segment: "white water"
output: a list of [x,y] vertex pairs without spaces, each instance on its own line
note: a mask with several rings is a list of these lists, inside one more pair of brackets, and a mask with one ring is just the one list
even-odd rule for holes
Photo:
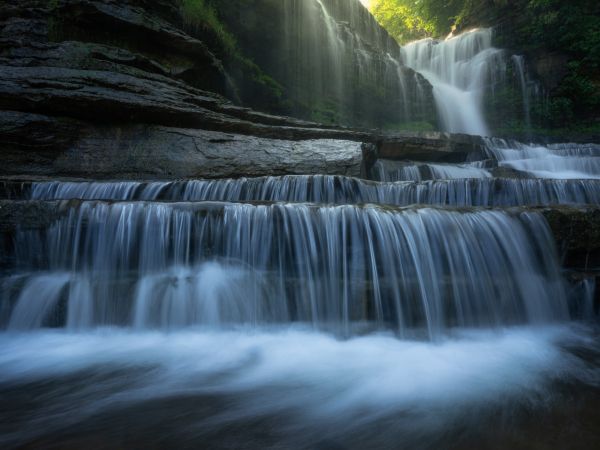
[[[207,444],[203,435],[221,429],[226,433],[237,423],[246,423],[245,434],[256,418],[266,418],[279,432],[275,441],[285,447],[310,448],[325,440],[352,448],[364,448],[360,439],[384,449],[407,445],[414,449],[434,447],[467,424],[475,435],[493,425],[497,430],[506,425],[498,418],[521,407],[531,410],[549,403],[555,381],[598,383],[598,375],[562,346],[588,347],[594,343],[583,328],[558,326],[514,328],[494,331],[459,330],[436,344],[400,340],[384,334],[341,340],[302,328],[214,331],[192,329],[173,333],[137,332],[109,329],[82,334],[53,331],[0,335],[0,392],[18,389],[43,390],[46,398],[34,413],[16,415],[12,432],[0,433],[0,445],[14,445],[84,424],[105,415],[133,431],[141,426],[149,443],[159,430],[173,425],[176,435]],[[160,403],[174,399],[184,405],[188,398],[198,407],[180,416],[171,425],[168,409],[160,416]],[[64,388],[60,385],[71,379],[82,379],[83,383],[70,382]],[[214,405],[209,411],[199,406],[207,402]],[[261,448],[260,440],[250,447]]]
[[511,59],[512,59],[518,80],[521,88],[523,105],[524,115],[524,122],[527,129],[531,129],[531,105],[529,89],[528,82],[526,74],[526,64],[524,56],[520,55],[513,55]]
[[384,161],[380,160],[375,163],[372,171],[376,173],[376,178],[381,181],[395,182],[396,181],[413,181],[436,180],[471,179],[481,179],[493,177],[488,170],[469,164],[413,164],[404,162],[398,163],[391,161]]
[[498,139],[487,139],[487,151],[496,158],[501,166],[509,167],[537,178],[566,179],[600,179],[600,147],[593,145],[563,144],[547,147],[536,145],[528,145],[513,141]]
[[[48,263],[29,276],[15,297],[13,311],[4,319],[11,331],[64,324],[60,298],[67,298],[67,325],[78,327],[123,324],[144,328],[177,328],[197,324],[209,324],[216,327],[230,323],[252,324],[307,322],[318,328],[331,328],[346,335],[354,333],[356,324],[369,321],[374,328],[391,328],[401,335],[421,329],[433,340],[451,326],[494,326],[518,323],[544,323],[567,318],[566,289],[548,227],[541,215],[525,213],[512,215],[498,211],[460,212],[430,209],[389,210],[372,206],[321,207],[303,204],[264,205],[204,203],[120,203],[84,202],[50,228],[44,237],[26,230],[18,235],[17,266],[35,267],[43,249],[48,249]],[[45,293],[40,303],[38,292]]]
[[397,105],[397,109],[390,106],[391,122],[398,121],[422,120],[430,115],[421,111],[421,106],[429,100],[423,87],[426,83],[422,78],[400,63],[399,47],[395,42],[358,1],[336,0],[279,0],[283,12],[281,32],[284,39],[278,39],[273,49],[265,49],[267,53],[271,52],[275,80],[287,81],[288,92],[298,103],[308,107],[320,109],[323,114],[333,114],[336,120],[348,120],[348,116],[352,111],[365,120],[379,112],[370,111],[375,99],[357,97],[368,85],[371,93],[381,88],[387,97],[380,105]]
[[[135,182],[131,181],[111,182],[44,182],[34,183],[24,197],[40,200],[64,200],[74,198],[82,199],[117,200],[216,201],[275,201],[329,203],[334,204],[378,203],[405,206],[417,204],[467,206],[506,206],[572,204],[600,204],[600,182],[592,180],[495,179],[484,177],[461,179],[424,181],[419,183],[393,182],[376,183],[358,179],[339,176],[294,176],[225,180],[197,180],[166,182]],[[375,177],[380,180],[396,179],[395,165],[389,166],[387,162],[378,161],[375,167]],[[587,153],[593,152],[593,148],[587,147]],[[472,165],[468,168],[478,169]]]
[[[517,88],[521,97],[523,124],[526,130],[531,130],[531,117],[532,103],[539,98],[539,85],[528,76],[528,68],[524,55],[509,55],[506,50],[496,48],[492,46],[493,29],[475,29],[455,36],[451,36],[443,41],[425,39],[407,44],[402,49],[403,63],[421,74],[431,83],[442,131],[489,136],[491,128],[499,124],[489,124],[484,105],[489,109],[493,105],[488,101],[493,99],[498,89],[507,88]],[[520,111],[514,111],[520,116]]]
[[486,28],[469,32],[441,41],[427,39],[407,44],[402,49],[403,63],[422,74],[433,86],[433,91],[443,130],[451,132],[488,136],[489,132],[482,109],[484,96],[505,72],[506,63],[503,51],[492,47],[492,31]]

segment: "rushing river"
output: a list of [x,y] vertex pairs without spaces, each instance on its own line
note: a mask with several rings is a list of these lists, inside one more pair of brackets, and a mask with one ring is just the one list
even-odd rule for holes
[[[600,448],[600,351],[595,271],[586,266],[575,275],[563,269],[564,254],[540,208],[600,205],[600,145],[534,145],[486,137],[479,156],[459,162],[377,160],[366,179],[321,175],[221,180],[108,181],[86,180],[1,180],[0,197],[38,206],[52,218],[23,217],[26,223],[0,241],[0,330],[0,447],[30,449],[156,449],[189,448],[226,449],[585,449]],[[431,84],[441,121],[445,130],[487,135],[489,128],[483,115],[483,99],[513,61],[526,96],[524,60],[492,47],[491,30],[478,30],[441,42],[426,39],[409,45],[377,64],[405,98],[409,65]],[[311,77],[300,77],[319,97],[332,85],[341,98],[348,91],[346,65],[331,56],[350,53],[359,72],[366,77],[375,61],[370,46],[392,42],[358,3],[288,1],[286,20],[297,21],[284,43],[306,69],[315,68]],[[358,41],[348,29],[357,23],[369,28],[373,43]],[[298,47],[297,36],[314,30],[308,47]],[[351,18],[342,22],[328,11],[330,4]]]
[[[0,419],[0,442],[4,448],[23,445],[27,448],[331,448],[529,448],[533,445],[585,448],[597,422],[599,376],[596,337],[586,326],[528,326],[492,330],[457,329],[436,343],[400,339],[382,332],[343,340],[299,325],[279,328],[190,329],[170,332],[125,330],[106,328],[84,333],[50,330],[0,336],[0,392],[4,402]],[[570,422],[569,428],[552,429],[561,419]]]

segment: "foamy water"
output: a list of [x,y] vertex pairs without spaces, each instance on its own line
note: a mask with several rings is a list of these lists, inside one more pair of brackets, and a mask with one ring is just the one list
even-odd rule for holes
[[[355,432],[387,424],[393,428],[380,431],[391,439],[399,433],[406,442],[432,443],[437,435],[455,427],[457,423],[477,423],[489,410],[544,404],[552,394],[551,385],[558,381],[595,383],[598,376],[564,346],[590,347],[594,344],[585,329],[565,326],[511,328],[497,331],[463,330],[436,343],[402,340],[386,334],[370,335],[343,340],[305,328],[212,330],[193,329],[171,333],[102,329],[91,332],[40,331],[26,334],[3,334],[0,338],[0,393],[34,389],[43,400],[16,417],[10,425],[0,423],[0,444],[15,445],[74,426],[100,414],[118,415],[120,411],[170,399],[198,399],[199,410],[203,398],[224,400],[209,412],[181,420],[179,432],[199,437],[205,431],[263,417],[275,417],[289,444],[316,442],[323,438],[343,441]],[[422,434],[430,437],[420,442]],[[143,413],[152,414],[151,408]]]

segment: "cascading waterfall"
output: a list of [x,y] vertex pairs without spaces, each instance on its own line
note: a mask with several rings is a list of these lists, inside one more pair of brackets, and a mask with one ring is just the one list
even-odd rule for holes
[[503,73],[505,63],[502,50],[493,48],[491,42],[492,33],[489,28],[465,33],[441,42],[430,39],[415,42],[402,47],[403,62],[420,73],[432,84],[439,116],[444,130],[452,132],[472,134],[485,136],[489,134],[482,110],[482,101],[487,87],[494,82],[493,78],[499,73]]
[[515,141],[511,141],[495,138],[486,139],[488,152],[497,159],[500,165],[511,168],[537,178],[572,179],[598,179],[600,175],[600,145],[592,144],[583,145],[567,144],[552,145],[548,147],[536,145],[526,145]]
[[588,180],[511,178],[489,178],[445,179],[416,182],[375,182],[340,176],[285,176],[248,179],[198,180],[163,182],[41,182],[13,187],[6,186],[5,190],[12,192],[11,198],[24,198],[38,200],[56,200],[81,199],[147,201],[181,201],[190,202],[205,201],[238,202],[256,201],[269,202],[303,202],[333,204],[352,204],[375,203],[402,206],[418,204],[429,205],[505,207],[525,205],[535,206],[600,204],[600,181]]
[[340,120],[352,110],[365,117],[378,114],[371,111],[372,107],[361,95],[362,89],[373,94],[379,91],[385,92],[387,102],[394,107],[400,121],[429,120],[432,113],[424,109],[428,102],[426,82],[422,77],[400,63],[399,47],[358,1],[336,0],[283,0],[282,7],[284,12],[282,32],[285,38],[281,41],[275,69],[275,78],[290,81],[291,94],[299,103],[316,106],[323,113],[335,113]]
[[524,122],[527,130],[531,128],[531,105],[529,87],[529,83],[527,78],[526,69],[526,65],[524,56],[520,55],[514,55],[511,57],[521,89],[523,105],[524,115]]
[[[549,233],[542,218],[530,213],[515,218],[500,212],[461,213],[431,209],[390,211],[374,207],[321,207],[299,204],[264,205],[205,203],[120,203],[84,202],[43,234],[24,231],[18,238],[17,266],[34,267],[41,251],[48,255],[48,263],[24,280],[9,302],[15,304],[6,322],[9,330],[30,329],[50,324],[78,328],[111,324],[124,324],[145,328],[155,326],[172,328],[195,324],[308,322],[318,327],[329,326],[349,331],[353,323],[371,322],[379,327],[388,324],[400,334],[422,326],[432,338],[451,326],[475,326],[544,321],[566,317],[565,290],[560,277]],[[454,229],[451,242],[442,230]]]
[[[562,347],[571,345],[593,352],[585,333],[564,325],[571,313],[567,301],[573,294],[561,274],[552,236],[542,215],[533,212],[350,205],[363,202],[475,204],[579,202],[598,201],[594,180],[466,179],[381,183],[328,175],[231,180],[156,182],[44,182],[20,185],[19,197],[54,203],[61,215],[48,228],[19,230],[14,238],[14,269],[0,278],[0,386],[6,411],[0,415],[1,446],[12,447],[46,438],[87,440],[87,430],[103,430],[108,442],[114,442],[109,432],[122,423],[138,447],[169,432],[169,445],[220,445],[233,428],[244,438],[253,432],[257,415],[285,433],[256,437],[258,447],[284,443],[290,449],[332,440],[350,448],[364,448],[359,437],[378,447],[430,448],[449,436],[464,436],[464,422],[477,434],[498,425],[497,408],[528,411],[551,393],[554,381],[590,383],[599,376]],[[580,317],[592,315],[593,283],[586,281],[577,289]],[[377,437],[371,434],[375,425],[393,420],[394,427],[377,427]],[[469,414],[457,416],[455,405],[464,405]],[[173,415],[170,404],[190,415]],[[281,199],[293,203],[260,203]]]
[[487,178],[492,176],[489,171],[484,168],[479,167],[479,163],[454,165],[446,164],[414,164],[402,162],[397,164],[393,161],[380,161],[376,162],[373,169],[376,179],[382,181],[412,181],[435,180],[463,179],[476,178]]
[[[492,31],[488,29],[474,30],[443,41],[427,39],[400,47],[358,0],[282,0],[275,6],[267,0],[258,0],[258,5],[273,14],[274,29],[269,35],[282,36],[282,39],[266,39],[269,48],[247,45],[249,53],[273,79],[281,83],[293,102],[296,113],[317,121],[383,127],[411,127],[415,121],[436,124],[445,131],[482,135],[491,134],[483,109],[498,88],[509,87],[522,95],[523,124],[528,128],[531,121],[531,103],[534,84],[528,77],[524,58],[520,55],[509,56],[506,51],[492,47]],[[254,6],[241,6],[251,12]]]
[[[528,206],[600,205],[600,145],[561,144],[540,146],[487,138],[479,155],[460,162],[378,160],[370,169],[370,180],[331,175],[289,176],[210,180],[110,181],[0,180],[0,216],[26,205],[22,226],[0,228],[0,448],[299,448],[467,448],[512,447],[515,442],[540,443],[547,430],[538,431],[537,422],[557,423],[566,415],[585,418],[588,398],[596,399],[599,382],[597,334],[589,323],[595,318],[595,276],[585,273],[565,275],[545,213]],[[330,100],[353,107],[349,71],[361,82],[385,86],[405,121],[421,117],[427,85],[422,76],[402,65],[398,49],[356,0],[284,0],[285,15],[280,67],[306,102]],[[441,42],[426,39],[403,48],[401,59],[431,82],[441,119],[447,130],[487,135],[482,102],[501,81],[508,61],[504,51],[492,48],[490,30],[478,30]],[[524,117],[529,118],[529,83],[521,57],[512,57],[524,98]],[[589,448],[586,436],[568,441],[574,447]],[[535,417],[536,426],[521,425],[524,417]],[[52,215],[38,221],[37,210]],[[573,405],[584,396],[582,412]]]
[[443,131],[486,136],[490,135],[489,125],[486,120],[484,110],[484,101],[487,96],[493,97],[496,89],[506,83],[506,76],[509,65],[514,69],[514,74],[519,84],[522,97],[525,127],[530,128],[531,123],[529,82],[526,77],[525,61],[521,55],[514,55],[508,60],[506,51],[492,47],[492,29],[477,29],[440,41],[426,39],[407,44],[402,49],[402,57],[404,63],[424,76],[433,86],[433,92]]

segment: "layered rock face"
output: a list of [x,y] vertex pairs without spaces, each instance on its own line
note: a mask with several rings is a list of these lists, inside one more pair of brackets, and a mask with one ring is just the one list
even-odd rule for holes
[[[3,134],[4,173],[102,177],[129,176],[136,178],[169,176],[192,177],[232,177],[276,174],[313,173],[356,175],[360,173],[362,160],[361,142],[373,142],[380,138],[369,134],[253,111],[226,100],[225,95],[236,100],[238,89],[221,62],[205,43],[188,34],[176,2],[166,1],[61,0],[53,2],[27,0],[14,4],[0,4],[0,124]],[[355,37],[369,36],[359,44],[372,60],[398,51],[398,47],[362,8],[350,11],[334,3],[328,6],[339,15],[335,26]],[[326,140],[315,146],[298,140]],[[340,21],[357,17],[362,19],[355,23]],[[398,75],[395,65],[393,77]]]
[[[331,126],[261,113],[237,105],[224,98],[236,89],[222,64],[204,43],[185,32],[178,11],[172,2],[66,0],[54,2],[25,0],[15,4],[0,5],[0,131],[2,135],[2,197],[21,199],[20,186],[39,182],[49,177],[112,180],[194,179],[183,189],[193,189],[197,180],[231,178],[235,180],[218,180],[199,196],[184,197],[173,194],[169,201],[282,201],[332,203],[378,203],[402,206],[418,204],[441,205],[449,208],[598,203],[598,183],[575,180],[536,180],[530,171],[543,171],[549,156],[564,156],[567,166],[577,154],[598,157],[598,149],[554,149],[537,158],[537,149],[514,149],[524,155],[532,152],[534,168],[516,166],[499,153],[490,156],[490,146],[482,138],[438,133],[386,135]],[[363,15],[351,11],[344,21],[344,6],[318,1],[337,30],[358,29],[354,37],[365,36],[359,45],[375,59],[374,47],[387,48],[393,60],[394,44],[367,18],[355,25],[349,19]],[[54,212],[34,208],[23,215],[8,202],[3,207],[2,222],[8,224],[36,218],[36,210],[52,219]],[[78,187],[63,199],[127,200],[122,197],[84,196]],[[568,249],[576,249],[578,265],[585,253],[568,239]],[[565,229],[562,218],[555,227],[558,238]],[[283,176],[283,178],[245,180],[241,177]],[[382,183],[357,180],[358,176],[379,179]],[[597,167],[593,164],[587,175],[596,179]],[[160,183],[148,189],[163,192]],[[571,217],[569,210],[555,217]]]
[[[428,122],[435,125],[436,117],[431,86],[422,76],[402,64],[399,46],[377,22],[358,0],[265,0],[243,1],[235,0],[219,6],[224,19],[236,36],[243,52],[255,61],[261,68],[284,88],[283,96],[290,101],[289,113],[324,122],[342,123],[357,126],[406,127],[415,122]],[[252,93],[242,91],[241,95],[251,103],[261,102]]]
[[[15,4],[3,3],[0,7],[0,119],[3,136],[4,174],[30,173],[72,175],[115,176],[134,173],[138,176],[235,176],[328,170],[355,174],[361,145],[325,142],[326,152],[334,148],[350,149],[346,154],[337,153],[336,165],[326,158],[336,158],[336,151],[325,157],[317,147],[287,142],[302,139],[341,139],[362,140],[362,134],[256,112],[233,104],[220,95],[234,90],[225,69],[205,44],[183,31],[174,2],[112,1],[63,1],[51,2],[28,0]],[[234,146],[237,162],[211,164],[217,155],[230,154]],[[255,137],[235,137],[236,133]],[[142,154],[152,155],[145,161]],[[276,139],[264,141],[260,137]]]

